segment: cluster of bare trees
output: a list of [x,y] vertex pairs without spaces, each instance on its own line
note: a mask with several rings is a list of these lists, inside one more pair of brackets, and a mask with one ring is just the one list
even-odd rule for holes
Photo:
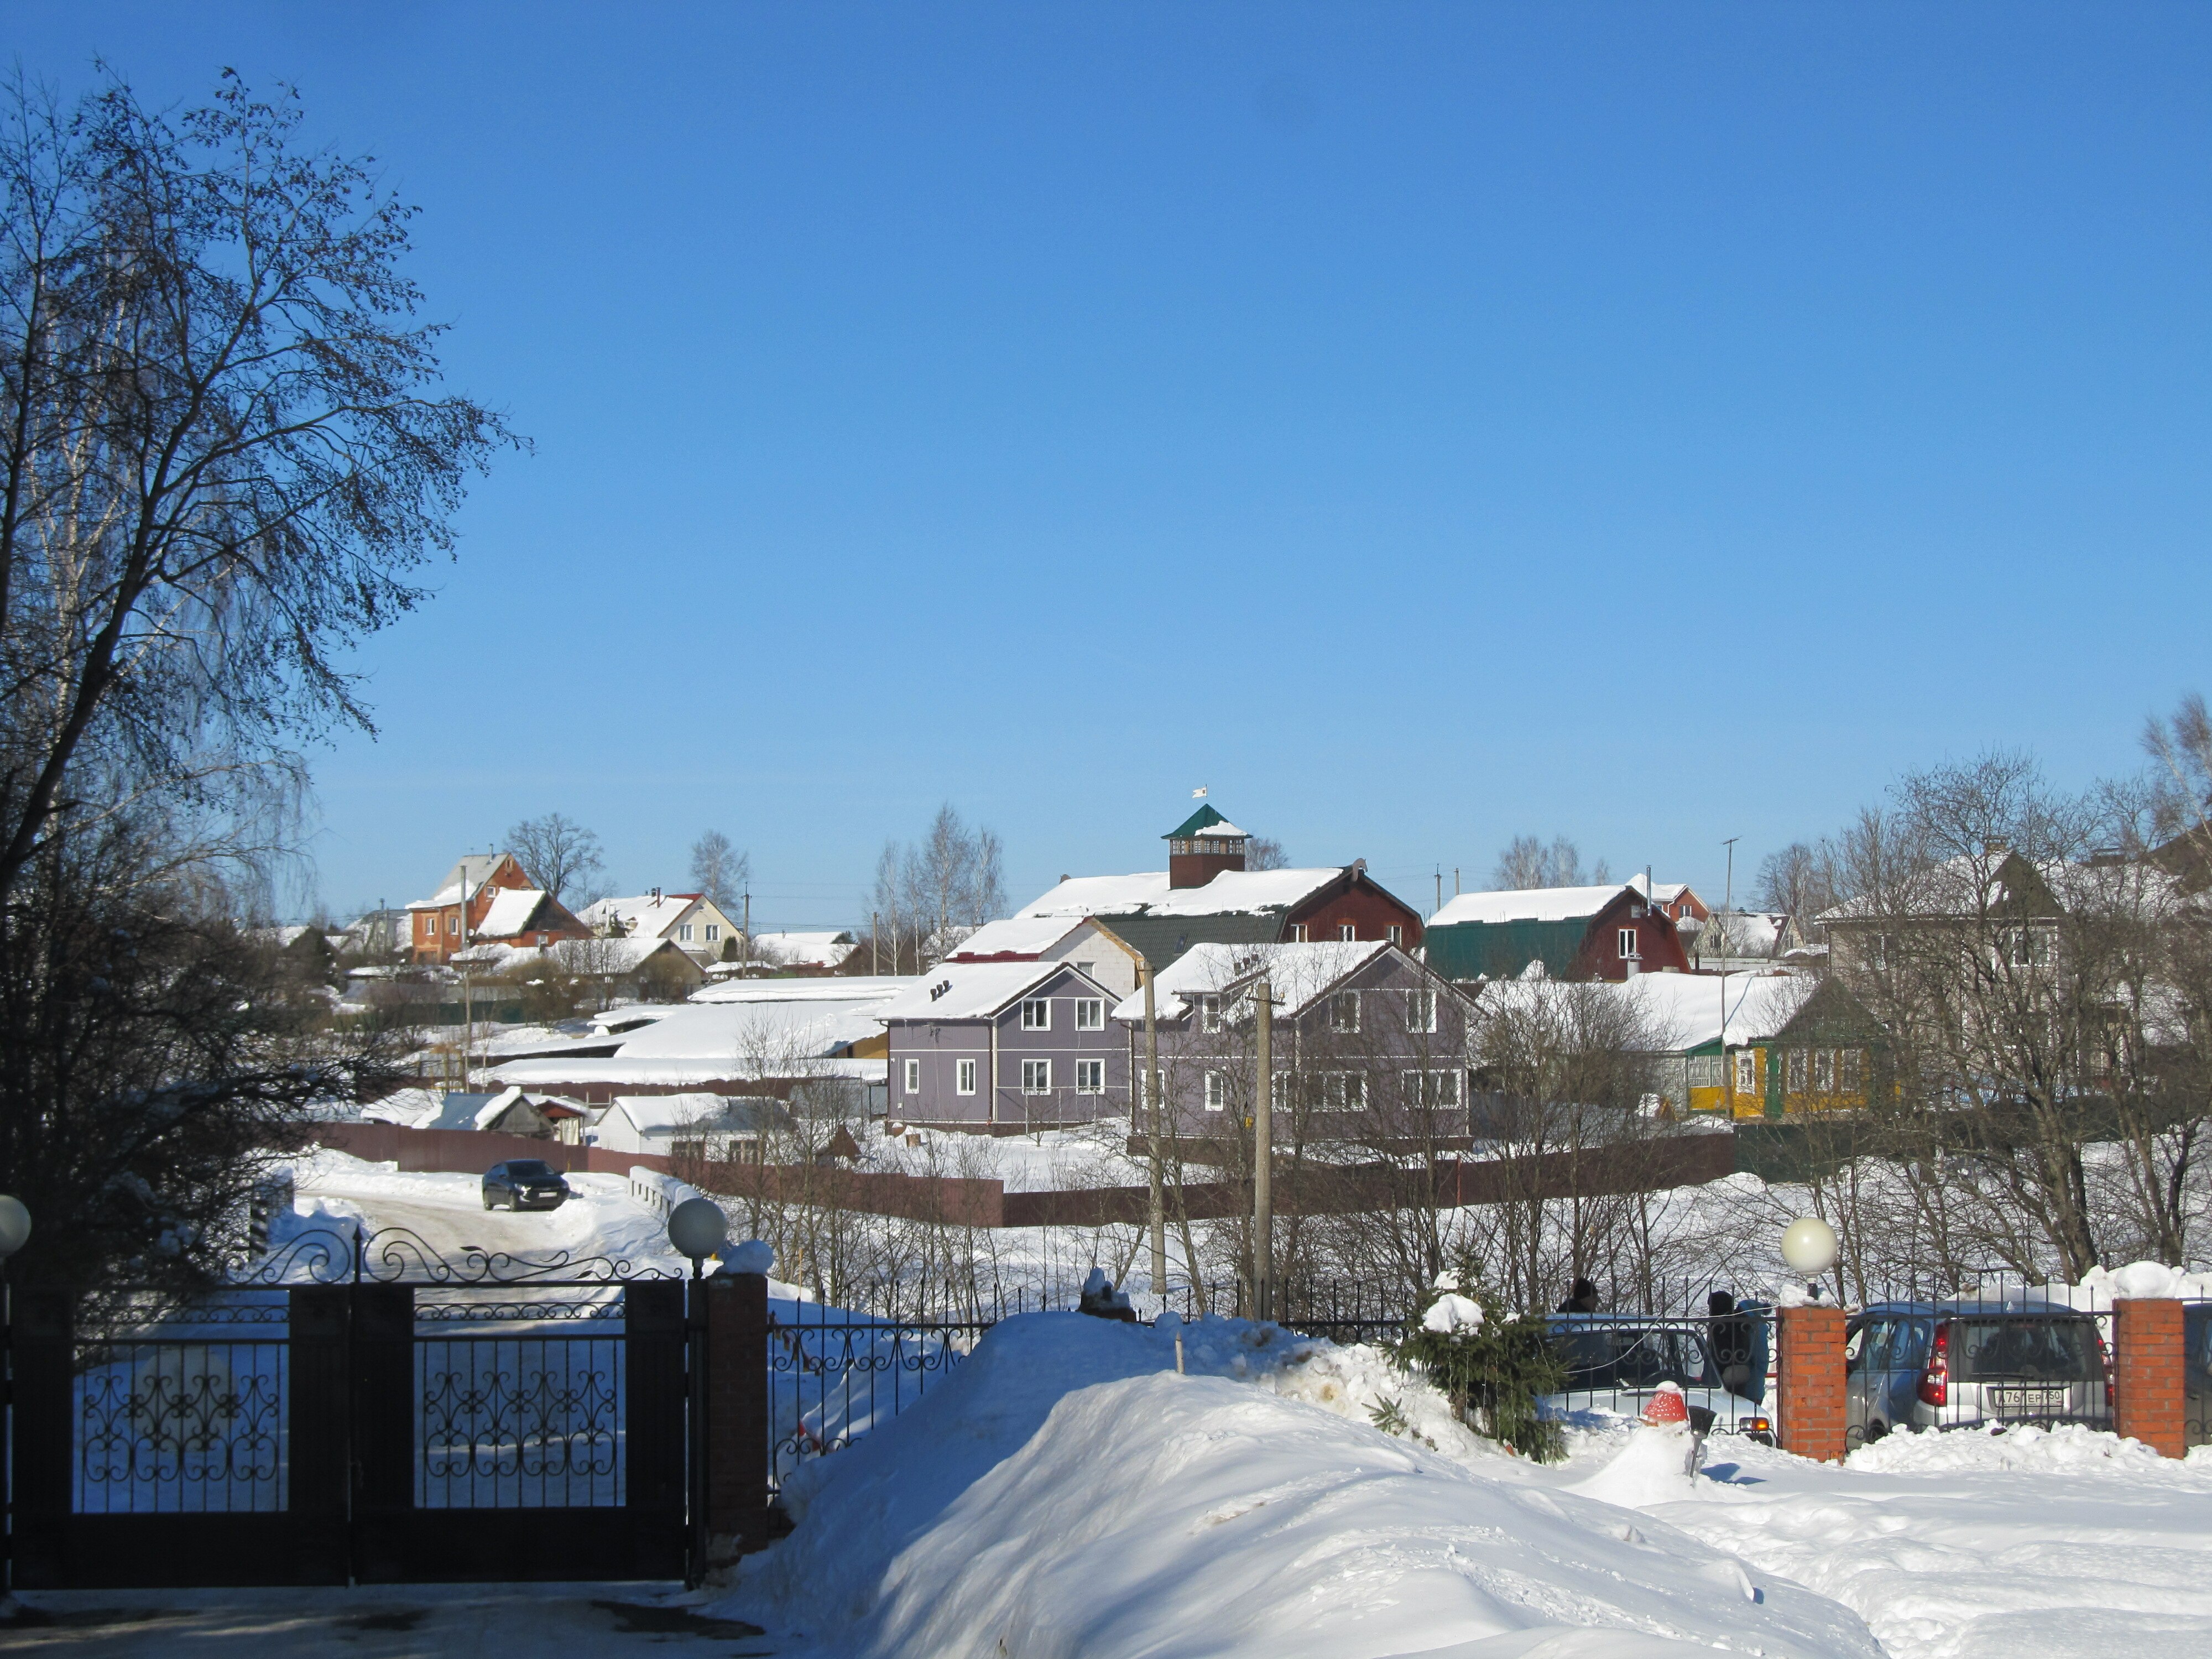
[[1586,874],[1577,845],[1564,835],[1557,836],[1547,844],[1537,835],[1517,835],[1499,854],[1491,878],[1498,890],[1523,890],[1606,884],[1611,879],[1607,861],[1600,858]]
[[189,1278],[218,1256],[259,1158],[305,1108],[351,1090],[375,1054],[334,1039],[232,919],[295,845],[305,775],[298,745],[337,726],[368,727],[344,653],[424,598],[411,573],[450,545],[449,520],[467,477],[512,439],[492,411],[439,390],[438,329],[413,319],[422,298],[402,271],[410,210],[380,189],[368,164],[298,147],[296,106],[258,101],[232,76],[203,107],[156,112],[117,79],[70,103],[25,83],[0,91],[0,1188],[24,1195],[39,1213],[23,1272],[84,1283],[113,1272]]
[[1000,838],[987,828],[969,826],[949,802],[940,807],[924,836],[912,845],[887,841],[879,856],[871,900],[872,935],[868,953],[884,973],[917,974],[950,953],[969,933],[1004,914],[1007,907]]

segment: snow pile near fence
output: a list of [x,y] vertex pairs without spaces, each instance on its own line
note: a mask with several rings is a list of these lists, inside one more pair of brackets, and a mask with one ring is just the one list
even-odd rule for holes
[[1646,1513],[1744,1560],[1754,1575],[1780,1575],[1836,1599],[1862,1616],[1894,1659],[2075,1659],[2097,1653],[2212,1654],[2212,1589],[2203,1568],[2212,1555],[2212,1469],[2167,1461],[2113,1435],[2071,1425],[2048,1430],[1893,1433],[1834,1468],[1742,1443],[1730,1444],[1698,1501],[1653,1504]]
[[1587,1498],[1542,1490],[1503,1457],[1469,1464],[1354,1419],[1357,1399],[1376,1386],[1364,1361],[1258,1328],[1184,1328],[1186,1357],[1216,1374],[1176,1376],[1171,1332],[1048,1313],[1001,1322],[942,1386],[850,1449],[809,1465],[792,1483],[797,1531],[747,1565],[735,1593],[716,1611],[801,1630],[859,1654],[1060,1659],[1265,1653],[1271,1659],[1348,1659],[1416,1653],[1477,1658],[1669,1659],[1722,1646],[1768,1655],[1875,1659],[1878,1651],[1855,1616],[1790,1583],[1761,1582],[1682,1534]]
[[2078,1285],[2057,1281],[2025,1290],[2024,1299],[2067,1305],[2083,1311],[2109,1312],[2115,1299],[2130,1298],[2212,1299],[2212,1275],[2196,1273],[2146,1260],[2112,1269],[2092,1267]]

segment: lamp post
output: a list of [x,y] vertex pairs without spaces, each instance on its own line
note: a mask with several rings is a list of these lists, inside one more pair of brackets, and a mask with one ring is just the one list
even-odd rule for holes
[[9,1463],[12,1446],[12,1289],[7,1275],[8,1261],[26,1244],[32,1231],[32,1218],[27,1206],[14,1195],[0,1194],[0,1340],[9,1346],[0,1346],[0,1504],[4,1504],[4,1513],[0,1513],[0,1611],[12,1610],[12,1485]]
[[667,1234],[675,1250],[692,1261],[692,1282],[687,1302],[688,1435],[687,1482],[690,1545],[686,1587],[696,1588],[705,1571],[708,1544],[707,1486],[707,1331],[702,1278],[703,1258],[718,1251],[726,1238],[727,1221],[720,1206],[702,1196],[694,1196],[675,1206],[668,1216]]
[[1815,1301],[1820,1300],[1819,1276],[1832,1269],[1839,1251],[1837,1236],[1829,1224],[1816,1217],[1807,1216],[1793,1220],[1784,1231],[1780,1245],[1784,1259],[1792,1270],[1806,1276],[1808,1293]]

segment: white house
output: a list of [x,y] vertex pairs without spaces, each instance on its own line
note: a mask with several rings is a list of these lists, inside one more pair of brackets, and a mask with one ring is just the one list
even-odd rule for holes
[[657,888],[644,895],[603,899],[582,909],[579,919],[596,933],[607,934],[617,930],[631,939],[665,939],[675,945],[702,967],[721,958],[726,947],[740,938],[740,931],[712,901],[697,893],[665,893]]
[[592,1145],[619,1152],[672,1155],[685,1152],[724,1158],[731,1142],[752,1143],[789,1119],[782,1103],[769,1096],[726,1096],[707,1091],[617,1097],[588,1133]]

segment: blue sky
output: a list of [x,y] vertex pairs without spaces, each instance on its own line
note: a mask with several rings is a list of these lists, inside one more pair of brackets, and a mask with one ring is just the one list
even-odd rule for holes
[[437,599],[362,654],[382,732],[318,757],[321,890],[336,908],[424,894],[457,852],[550,809],[593,826],[623,886],[681,885],[690,839],[713,824],[752,851],[757,919],[789,927],[853,922],[882,841],[915,834],[945,799],[1003,836],[1017,902],[1063,873],[1153,867],[1194,787],[1305,863],[1357,857],[1416,903],[1526,830],[1717,890],[1726,836],[1739,862],[1835,826],[1904,769],[1998,744],[2033,747],[2066,784],[2134,765],[2142,720],[2206,682],[2212,12],[2199,5],[905,6],[15,4],[0,40],[33,73],[76,86],[102,53],[156,100],[198,96],[223,64],[303,89],[317,137],[375,156],[421,214],[414,270],[451,333],[452,376],[538,442],[474,491]]

